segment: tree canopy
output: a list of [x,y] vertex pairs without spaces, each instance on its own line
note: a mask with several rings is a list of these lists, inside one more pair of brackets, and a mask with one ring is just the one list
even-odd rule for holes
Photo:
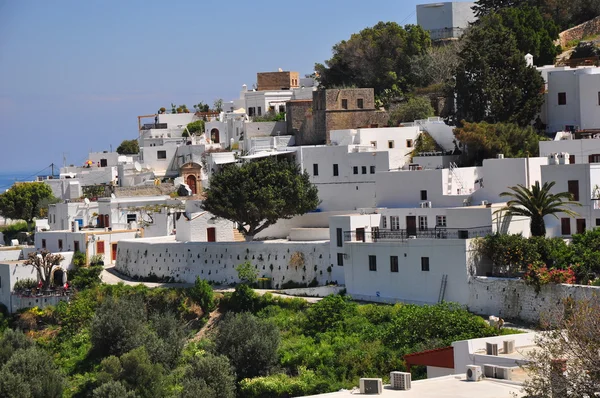
[[134,139],[132,140],[125,140],[118,146],[116,150],[118,154],[123,155],[131,155],[138,154],[139,152],[139,145],[138,140]]
[[460,60],[457,68],[454,89],[456,100],[456,109],[455,116],[457,121],[500,123],[513,123],[523,126],[529,125],[541,108],[543,101],[544,82],[540,74],[535,68],[527,66],[522,52],[520,52],[514,34],[502,24],[502,17],[496,14],[484,18],[463,37],[464,46],[459,54]]
[[315,64],[315,70],[319,77],[320,85],[325,88],[332,88],[342,86],[350,86],[374,88],[376,97],[385,105],[404,96],[418,82],[411,78],[411,57],[424,54],[432,44],[427,32],[423,30],[420,26],[410,25],[403,27],[394,22],[379,22],[375,26],[366,28],[333,46],[333,56],[323,64]]
[[428,98],[422,97],[413,97],[406,102],[399,104],[391,113],[389,123],[392,126],[397,126],[403,122],[412,122],[416,120],[425,119],[434,115],[434,110]]
[[319,203],[317,188],[310,182],[308,174],[301,172],[299,166],[290,161],[267,158],[263,160],[247,162],[241,165],[232,164],[224,167],[221,172],[213,174],[210,180],[210,187],[204,191],[206,197],[202,205],[204,209],[219,217],[227,219],[237,223],[239,231],[244,234],[247,240],[252,240],[255,235],[280,219],[288,219],[315,209]]
[[54,198],[51,187],[43,182],[28,182],[26,183],[16,183],[8,190],[0,195],[0,213],[3,217],[18,220],[25,220],[29,227],[35,218],[41,215],[43,204],[48,200],[52,201]]
[[25,264],[33,266],[36,270],[39,278],[42,283],[44,288],[48,288],[50,285],[53,272],[52,272],[54,268],[58,266],[64,258],[61,254],[51,254],[48,250],[43,250],[38,254],[37,252],[29,253],[28,258],[25,262]]
[[532,127],[522,128],[513,124],[490,124],[485,122],[477,123],[473,123],[463,122],[463,127],[454,130],[455,137],[463,146],[463,152],[461,162],[464,165],[481,165],[484,159],[495,158],[497,154],[502,154],[506,157],[512,157],[537,156],[539,148],[538,144],[541,138]]

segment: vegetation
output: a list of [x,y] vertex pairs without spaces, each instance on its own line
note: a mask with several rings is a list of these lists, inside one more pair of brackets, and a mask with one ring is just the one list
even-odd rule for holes
[[16,239],[20,233],[28,231],[28,226],[26,222],[20,221],[15,223],[0,227],[0,233],[2,233],[4,237],[4,242],[0,241],[0,244],[10,244],[11,240]]
[[252,117],[252,121],[255,122],[270,122],[285,121],[285,116],[286,116],[285,112],[276,112],[273,110],[266,112],[263,116],[256,116]]
[[192,122],[187,125],[187,131],[191,134],[202,134],[205,130],[205,122],[202,120],[198,120],[193,122]]
[[132,139],[134,140],[125,140],[118,146],[116,150],[118,154],[123,155],[134,155],[139,153],[139,143],[137,139]]
[[544,217],[550,215],[558,219],[558,213],[562,213],[575,218],[578,214],[567,206],[582,206],[579,202],[573,200],[572,195],[568,192],[552,193],[552,188],[556,182],[545,182],[542,187],[537,180],[531,188],[519,184],[513,187],[509,187],[510,191],[500,193],[500,197],[509,197],[510,199],[502,209],[495,212],[506,212],[505,216],[521,216],[530,218],[530,230],[532,236],[546,236],[546,231]]
[[526,65],[524,55],[519,49],[515,36],[510,29],[503,25],[502,16],[494,14],[483,18],[462,37],[463,47],[459,54],[459,59],[454,86],[454,93],[456,97],[456,111],[454,116],[456,121],[499,123],[513,123],[523,127],[528,126],[540,110],[543,103],[544,82],[539,71]]
[[408,25],[403,28],[395,22],[379,22],[374,27],[366,28],[333,46],[333,56],[323,64],[315,64],[315,70],[318,74],[321,87],[330,88],[341,86],[372,87],[379,102],[386,106],[404,98],[413,86],[418,86],[418,82],[411,76],[411,57],[425,54],[431,44],[429,36],[420,26]]
[[416,120],[426,119],[430,117],[434,116],[434,110],[429,99],[422,97],[415,97],[409,99],[407,102],[399,104],[391,113],[389,123],[392,126],[397,126],[403,122],[412,122]]
[[77,289],[83,289],[93,287],[99,285],[101,282],[101,274],[104,267],[100,263],[101,257],[100,259],[93,256],[88,267],[86,263],[86,257],[85,253],[79,252],[75,252],[73,258],[74,268],[69,271],[69,281],[70,285]]
[[484,159],[494,158],[499,154],[503,154],[506,158],[514,157],[537,156],[539,149],[539,140],[544,138],[539,136],[532,127],[522,128],[514,124],[492,124],[484,122],[478,123],[463,122],[463,126],[454,130],[454,134],[457,140],[466,148],[463,152],[461,158],[461,162],[463,166],[481,165]]
[[255,235],[280,219],[287,219],[315,209],[318,205],[318,192],[316,187],[310,183],[308,174],[301,172],[298,165],[286,160],[281,161],[268,158],[264,160],[248,162],[239,166],[234,164],[225,166],[220,173],[213,174],[210,181],[210,187],[204,190],[206,198],[202,204],[203,208],[216,216],[230,220],[238,224],[238,229],[248,240],[252,240]]
[[53,254],[45,249],[39,252],[33,252],[28,254],[28,259],[23,263],[32,266],[37,272],[37,276],[42,283],[44,289],[49,288],[52,282],[53,271],[65,258],[59,254]]
[[258,270],[254,268],[250,262],[247,261],[235,267],[238,274],[238,277],[242,283],[249,284],[251,285],[257,282],[258,276]]
[[6,218],[16,220],[24,220],[27,225],[29,231],[35,218],[40,216],[45,199],[46,200],[54,198],[52,191],[49,185],[42,182],[27,182],[25,183],[16,183],[9,189],[0,195],[0,215]]

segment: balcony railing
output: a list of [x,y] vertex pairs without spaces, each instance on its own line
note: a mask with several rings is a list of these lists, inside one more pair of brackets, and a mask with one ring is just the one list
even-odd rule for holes
[[168,124],[166,123],[147,123],[149,124],[145,124],[142,126],[142,130],[159,129],[166,129],[168,128]]
[[408,230],[404,229],[393,230],[385,229],[380,229],[368,232],[356,231],[344,231],[344,242],[367,242],[390,241],[402,241],[410,239],[468,239],[486,236],[492,234],[492,226],[484,226],[486,227],[466,228],[451,228],[439,227],[427,229]]

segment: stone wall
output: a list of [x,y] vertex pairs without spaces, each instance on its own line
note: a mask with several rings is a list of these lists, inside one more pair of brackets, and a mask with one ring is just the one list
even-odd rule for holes
[[295,100],[286,102],[286,117],[288,134],[291,134],[295,136],[295,145],[317,145],[325,143],[325,135],[321,136],[315,134],[313,112],[313,100]]
[[284,241],[252,242],[220,242],[214,243],[165,241],[165,239],[141,239],[119,242],[116,269],[123,274],[133,277],[154,274],[160,277],[171,277],[178,281],[193,283],[198,275],[202,279],[224,284],[239,282],[235,268],[248,260],[259,272],[259,277],[272,277],[272,288],[279,288],[286,282],[310,283],[315,277],[320,286],[331,280],[329,250],[329,242],[292,242]]
[[600,16],[591,20],[567,30],[560,33],[559,38],[559,44],[564,48],[569,41],[585,39],[587,37],[594,36],[600,34]]
[[298,72],[281,71],[283,72],[263,72],[257,73],[257,91],[271,91],[288,90],[291,88],[299,88],[299,76]]
[[578,285],[550,284],[542,286],[541,291],[537,294],[533,286],[529,286],[519,279],[483,277],[471,277],[469,284],[469,291],[470,295],[468,305],[470,311],[478,314],[499,316],[505,319],[518,319],[533,323],[539,322],[540,318],[561,307],[564,299],[571,298],[576,300],[590,297],[600,293],[600,287]]

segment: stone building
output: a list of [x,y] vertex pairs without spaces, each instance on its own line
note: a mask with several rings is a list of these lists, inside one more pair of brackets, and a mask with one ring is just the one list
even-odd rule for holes
[[257,73],[257,91],[269,91],[290,90],[294,88],[299,88],[299,72],[281,71],[278,72],[267,72]]
[[313,109],[313,99],[309,99],[305,100],[291,100],[286,103],[286,113],[287,133],[295,136],[295,145],[309,145],[322,144],[326,141],[324,137],[317,137],[315,134],[312,109]]
[[374,89],[370,88],[352,88],[348,89],[330,89],[317,91],[313,93],[312,113],[314,121],[314,136],[327,143],[330,142],[329,132],[332,130],[338,130],[362,128],[367,127],[381,127],[386,126],[389,118],[388,112],[377,110],[375,106]]

